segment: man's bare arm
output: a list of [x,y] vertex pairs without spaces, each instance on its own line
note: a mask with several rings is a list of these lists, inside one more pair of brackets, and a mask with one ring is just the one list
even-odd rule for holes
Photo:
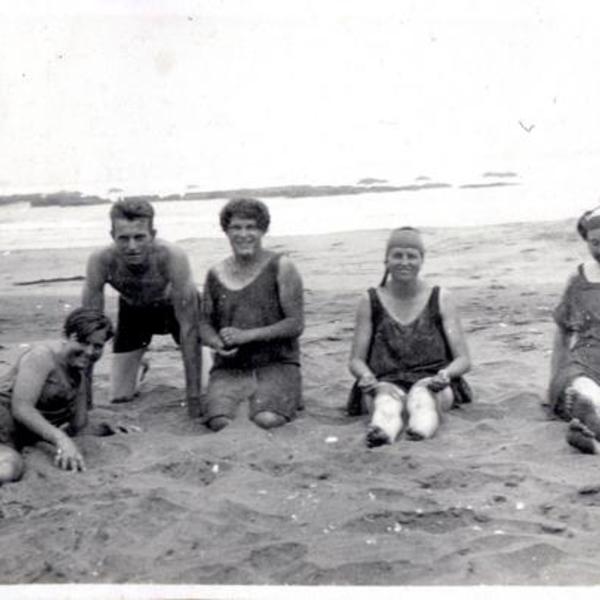
[[199,321],[199,294],[193,281],[188,259],[184,252],[173,245],[169,250],[169,274],[171,286],[171,294],[176,316],[180,329],[180,341],[184,365],[186,384],[186,395],[188,400],[199,397],[200,393],[201,359],[201,349],[198,329]]
[[104,310],[104,287],[107,278],[106,261],[106,249],[102,249],[91,254],[88,259],[86,271],[86,278],[82,293],[82,306],[89,308],[94,308],[103,312]]
[[[107,256],[107,248],[93,252],[88,259],[86,271],[86,278],[82,293],[82,306],[99,310],[104,312],[104,288],[107,278],[107,270],[106,266]],[[83,372],[85,391],[85,395],[88,409],[93,408],[93,389],[92,385],[93,375],[93,363]]]

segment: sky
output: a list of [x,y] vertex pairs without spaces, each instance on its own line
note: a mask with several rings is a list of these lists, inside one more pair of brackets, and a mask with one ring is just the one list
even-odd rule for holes
[[0,193],[73,189],[104,194],[112,186],[131,191],[181,192],[187,190],[301,183],[355,183],[362,177],[376,177],[407,184],[420,175],[459,184],[479,178],[484,171],[514,171],[521,175],[595,178],[600,154],[600,54],[597,43],[600,19],[591,2],[426,0],[269,1],[153,1],[127,0],[28,2],[21,6],[7,0],[0,3]]

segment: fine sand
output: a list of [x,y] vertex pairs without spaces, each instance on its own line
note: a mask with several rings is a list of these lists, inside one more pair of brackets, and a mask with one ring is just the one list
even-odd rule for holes
[[[452,291],[461,312],[475,368],[468,377],[476,396],[475,403],[450,412],[436,438],[424,442],[398,441],[395,445],[369,450],[364,445],[365,419],[347,417],[343,409],[351,381],[347,367],[356,304],[363,291],[380,280],[386,231],[266,239],[266,246],[288,253],[302,272],[306,289],[306,329],[302,338],[305,410],[293,423],[269,434],[250,423],[242,410],[235,424],[216,435],[188,419],[183,405],[181,357],[169,337],[154,338],[151,367],[140,397],[129,405],[107,406],[109,351],[97,367],[95,420],[107,415],[140,426],[140,433],[80,438],[89,471],[77,475],[58,471],[43,448],[25,450],[27,473],[21,482],[0,488],[0,583],[64,582],[115,583],[448,585],[495,584],[600,584],[600,457],[578,454],[565,443],[566,424],[551,417],[543,407],[553,330],[551,314],[568,275],[586,254],[571,222],[514,224],[467,229],[426,230],[425,276]],[[78,303],[81,280],[16,286],[17,282],[82,276],[89,249],[78,251],[18,251],[0,256],[1,330],[0,367],[6,369],[25,344],[57,336],[64,313]],[[227,253],[226,241],[188,240],[181,243],[189,253],[199,286],[207,267]],[[107,307],[114,316],[114,295]]]

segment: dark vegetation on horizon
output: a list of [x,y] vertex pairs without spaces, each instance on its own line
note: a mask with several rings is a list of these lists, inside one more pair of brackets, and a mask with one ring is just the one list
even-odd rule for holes
[[[400,186],[386,185],[370,185],[382,180],[367,178],[359,181],[359,185],[298,185],[276,186],[256,188],[245,188],[205,191],[195,191],[182,194],[172,194],[164,196],[156,195],[136,195],[135,197],[144,198],[151,202],[202,200],[223,199],[249,196],[262,198],[279,197],[299,198],[304,197],[351,195],[369,193],[404,192],[440,188],[448,188],[453,186],[446,183],[425,183]],[[22,202],[28,202],[32,207],[51,206],[78,206],[110,203],[109,199],[96,196],[85,196],[78,192],[60,192],[49,194],[20,194],[0,196],[0,205]],[[110,193],[116,192],[118,188],[112,188]]]

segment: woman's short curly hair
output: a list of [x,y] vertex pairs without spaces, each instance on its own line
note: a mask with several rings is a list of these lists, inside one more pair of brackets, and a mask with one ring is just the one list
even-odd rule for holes
[[587,241],[588,234],[589,230],[594,228],[598,228],[600,221],[600,205],[594,208],[583,213],[579,219],[578,219],[576,227],[577,231],[582,238]]
[[99,330],[105,330],[106,334],[106,342],[114,336],[114,329],[111,320],[101,312],[95,309],[85,308],[76,308],[66,317],[63,328],[63,333],[67,338],[74,334],[77,340],[82,343],[86,343],[93,334]]
[[226,232],[229,227],[231,220],[236,217],[255,220],[258,229],[264,232],[268,230],[270,223],[270,214],[268,208],[262,201],[252,198],[236,198],[228,201],[222,209],[220,213],[220,223],[222,230]]

